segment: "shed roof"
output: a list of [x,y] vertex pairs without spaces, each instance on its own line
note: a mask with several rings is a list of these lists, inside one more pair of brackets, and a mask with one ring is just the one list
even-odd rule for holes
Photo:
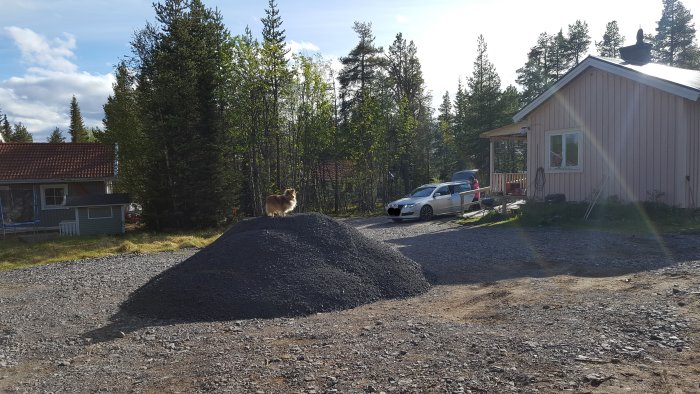
[[480,138],[486,138],[497,139],[503,137],[514,139],[526,139],[526,130],[529,129],[529,121],[522,121],[500,127],[499,128],[484,132],[480,134]]
[[697,102],[700,98],[700,71],[684,69],[653,63],[637,65],[626,62],[623,59],[589,56],[561,78],[552,86],[520,110],[513,118],[514,122],[520,122],[536,108],[579,75],[589,67],[593,67],[667,92]]
[[115,194],[89,195],[81,196],[67,196],[66,201],[66,206],[73,207],[105,206],[116,205],[125,205],[131,202],[129,195],[125,193],[117,193]]
[[0,148],[0,181],[66,180],[101,179],[114,177],[115,171],[113,147],[107,145],[92,143],[1,143]]

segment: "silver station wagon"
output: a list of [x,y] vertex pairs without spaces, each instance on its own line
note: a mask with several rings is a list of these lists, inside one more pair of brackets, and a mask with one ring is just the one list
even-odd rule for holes
[[[447,182],[443,183],[426,184],[417,188],[405,197],[387,204],[385,210],[388,217],[395,221],[400,221],[406,219],[416,219],[429,220],[436,215],[455,213],[460,210],[460,197],[459,193],[471,190],[469,183],[465,182]],[[464,198],[464,205],[468,204],[472,202],[474,195],[466,195]]]

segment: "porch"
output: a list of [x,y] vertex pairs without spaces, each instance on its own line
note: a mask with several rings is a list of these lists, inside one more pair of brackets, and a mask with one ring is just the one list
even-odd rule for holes
[[490,143],[490,186],[492,194],[499,195],[528,196],[527,165],[527,133],[530,124],[526,121],[522,121],[479,134],[481,138],[488,138]]

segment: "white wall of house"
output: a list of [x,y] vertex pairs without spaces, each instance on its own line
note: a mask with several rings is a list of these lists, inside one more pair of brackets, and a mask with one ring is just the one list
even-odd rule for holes
[[[545,168],[546,181],[543,194],[564,193],[568,201],[581,201],[589,199],[608,173],[608,180],[603,189],[602,198],[614,195],[624,201],[647,201],[655,192],[664,193],[661,202],[686,208],[689,203],[689,190],[686,176],[691,176],[691,186],[695,188],[696,203],[700,180],[700,102],[694,102],[646,85],[592,67],[587,69],[529,114],[530,130],[528,134],[528,193],[531,197],[535,191],[535,173],[538,167]],[[568,169],[549,168],[548,140],[552,134],[559,135],[574,134],[569,138],[581,138],[579,164]]]

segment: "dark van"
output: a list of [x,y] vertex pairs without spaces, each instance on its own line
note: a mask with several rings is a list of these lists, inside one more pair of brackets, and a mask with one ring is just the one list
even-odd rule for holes
[[470,170],[463,170],[456,172],[452,175],[452,177],[451,181],[469,181],[472,176],[478,179],[477,174],[478,170],[477,169],[474,169]]

